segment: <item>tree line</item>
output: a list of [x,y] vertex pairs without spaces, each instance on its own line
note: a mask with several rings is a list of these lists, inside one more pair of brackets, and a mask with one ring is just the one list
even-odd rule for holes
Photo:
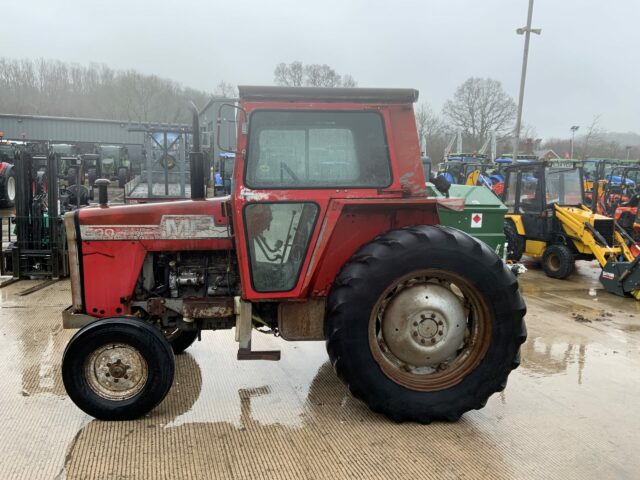
[[212,94],[183,86],[177,82],[152,75],[148,75],[132,70],[115,70],[103,64],[80,65],[53,60],[40,59],[36,60],[0,58],[0,108],[3,113],[97,118],[143,122],[190,122],[189,102],[193,101],[201,108]]

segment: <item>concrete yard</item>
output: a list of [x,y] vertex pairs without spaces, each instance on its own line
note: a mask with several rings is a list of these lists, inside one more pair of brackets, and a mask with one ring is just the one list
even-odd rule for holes
[[204,332],[203,339],[177,358],[176,380],[166,400],[142,420],[117,423],[96,421],[84,414],[65,395],[59,368],[62,353],[73,332],[62,330],[60,311],[70,303],[70,282],[63,281],[26,296],[19,295],[38,281],[22,281],[0,289],[0,404],[5,420],[2,428],[3,454],[0,460],[1,478],[139,479],[154,478],[278,479],[339,478],[388,479],[639,478],[640,412],[640,301],[619,298],[600,290],[597,264],[578,262],[577,273],[568,281],[549,280],[534,265],[520,280],[527,299],[529,337],[523,348],[523,364],[511,376],[506,391],[493,396],[483,410],[467,413],[458,423],[396,424],[372,412],[352,397],[330,368],[323,343],[287,343],[277,338],[256,334],[255,348],[282,348],[281,362],[236,362],[233,332]]

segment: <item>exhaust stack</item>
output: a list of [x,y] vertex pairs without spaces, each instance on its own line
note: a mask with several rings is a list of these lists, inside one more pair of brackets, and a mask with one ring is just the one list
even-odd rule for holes
[[204,155],[200,148],[200,139],[199,116],[198,110],[195,104],[191,101],[191,105],[193,112],[192,135],[192,150],[190,153],[190,176],[191,200],[204,200],[206,197],[204,168]]

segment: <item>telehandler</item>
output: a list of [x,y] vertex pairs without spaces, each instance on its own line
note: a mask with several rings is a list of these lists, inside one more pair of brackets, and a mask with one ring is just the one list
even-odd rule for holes
[[[266,327],[286,340],[325,340],[332,365],[355,397],[396,421],[456,420],[467,410],[482,408],[493,393],[504,390],[509,372],[519,364],[519,349],[527,334],[523,319],[526,309],[514,274],[489,247],[461,231],[439,225],[438,204],[462,210],[463,199],[427,197],[413,107],[419,92],[411,89],[239,87],[238,130],[235,164],[230,195],[206,199],[202,155],[196,135],[191,160],[191,200],[120,206],[108,206],[106,179],[97,180],[100,205],[66,214],[73,305],[63,312],[63,326],[80,329],[67,344],[62,363],[63,382],[71,399],[88,414],[107,421],[138,418],[160,403],[172,385],[175,354],[187,348],[203,330],[235,329],[239,360],[279,360],[280,351],[256,351],[251,348],[252,327]],[[200,132],[195,113],[193,132]]]
[[545,273],[552,278],[565,279],[573,272],[576,259],[597,260],[602,268],[600,280],[607,291],[623,296],[632,295],[640,300],[640,271],[637,260],[628,247],[639,248],[625,230],[612,218],[591,211],[584,203],[582,170],[576,161],[551,161],[512,165],[506,169],[506,180],[503,201],[508,208],[504,228],[509,260],[517,261],[524,255],[540,259]]

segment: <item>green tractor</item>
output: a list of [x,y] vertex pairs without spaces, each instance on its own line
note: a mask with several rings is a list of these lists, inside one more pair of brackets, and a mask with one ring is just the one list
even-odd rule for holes
[[58,156],[58,173],[61,178],[65,178],[67,181],[69,186],[78,183],[82,183],[84,178],[84,173],[82,170],[82,162],[79,148],[76,144],[57,143],[49,144],[49,153]]
[[131,167],[127,147],[120,145],[99,145],[95,151],[100,157],[100,170],[90,171],[88,173],[90,184],[94,175],[98,175],[111,180],[117,180],[119,188],[124,188],[125,184],[131,179]]

